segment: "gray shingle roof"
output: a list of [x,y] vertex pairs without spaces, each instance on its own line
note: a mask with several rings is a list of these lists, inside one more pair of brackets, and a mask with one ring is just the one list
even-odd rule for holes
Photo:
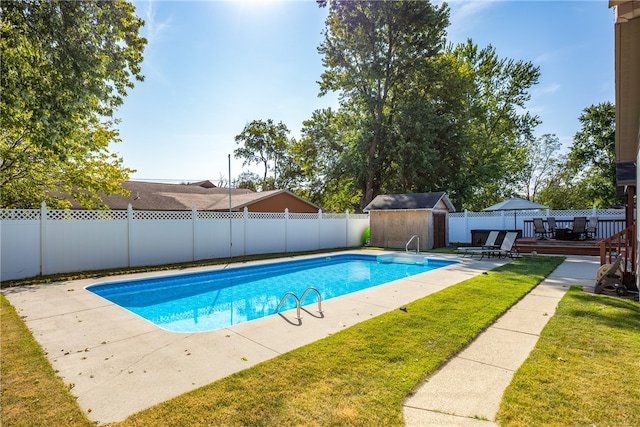
[[434,209],[441,200],[445,203],[450,212],[455,212],[455,208],[452,204],[445,192],[431,192],[427,193],[398,194],[388,195],[379,195],[372,200],[364,209],[365,212],[379,210],[403,210]]
[[[229,207],[229,189],[217,187],[208,181],[191,184],[172,184],[135,181],[125,181],[122,186],[131,193],[129,197],[118,195],[102,196],[103,202],[113,210],[126,210],[130,203],[135,210],[153,210],[174,211],[191,210],[194,206],[197,210],[220,211],[227,211]],[[282,193],[287,193],[317,209],[320,207],[286,190],[276,190],[256,192],[246,189],[235,189],[231,190],[232,210],[239,211],[252,204],[278,195]]]

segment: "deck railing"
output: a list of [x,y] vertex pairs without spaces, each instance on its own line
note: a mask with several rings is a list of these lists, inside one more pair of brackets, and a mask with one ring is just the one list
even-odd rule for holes
[[602,240],[598,244],[600,251],[600,261],[601,265],[614,263],[616,257],[623,257],[621,264],[624,274],[624,281],[628,281],[632,279],[635,274],[636,268],[635,223],[629,227]]
[[[597,223],[597,228],[593,238],[597,240],[607,236],[611,236],[625,229],[626,223],[625,219],[599,219]],[[523,220],[523,237],[535,237],[535,228],[533,224],[533,220]],[[573,219],[556,219],[556,229],[565,228],[571,229],[573,226]],[[542,219],[547,229],[548,227],[546,219]]]

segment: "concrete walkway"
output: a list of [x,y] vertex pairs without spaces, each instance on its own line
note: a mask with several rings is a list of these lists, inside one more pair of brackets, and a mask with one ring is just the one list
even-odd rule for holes
[[598,257],[576,257],[570,256],[548,277],[460,353],[416,389],[414,394],[405,400],[403,411],[407,426],[424,426],[455,427],[462,426],[479,427],[496,426],[495,418],[505,389],[510,383],[514,373],[526,359],[538,340],[541,331],[554,313],[558,303],[570,286],[575,285],[593,286],[595,275],[600,266]]
[[[213,331],[198,333],[177,333],[164,330],[84,289],[88,285],[102,282],[165,275],[169,272],[151,273],[11,288],[2,291],[23,318],[58,373],[69,386],[88,416],[99,423],[115,422],[141,410],[207,384],[378,315],[504,264],[506,260],[482,260],[465,258],[461,263],[322,302],[324,314],[318,316],[313,303],[305,308],[302,321],[294,319],[295,310]],[[554,311],[557,302],[571,284],[592,284],[598,267],[598,259],[591,257],[571,257],[529,295],[439,372],[427,380],[405,404],[405,419],[410,426],[437,425],[488,425],[479,419],[493,420],[503,391],[514,372],[526,357],[537,340],[539,332]],[[436,257],[461,259],[453,254]],[[204,270],[200,268],[179,271],[180,273]]]

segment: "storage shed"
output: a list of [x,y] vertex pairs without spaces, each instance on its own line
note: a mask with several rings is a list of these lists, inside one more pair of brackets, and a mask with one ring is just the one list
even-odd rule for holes
[[[408,242],[414,235],[419,237],[419,249],[424,250],[448,246],[448,212],[455,212],[455,208],[445,192],[385,195],[379,195],[363,210],[370,213],[370,245],[388,248],[400,248],[404,249]],[[414,250],[417,248],[417,239],[414,239],[408,249]]]

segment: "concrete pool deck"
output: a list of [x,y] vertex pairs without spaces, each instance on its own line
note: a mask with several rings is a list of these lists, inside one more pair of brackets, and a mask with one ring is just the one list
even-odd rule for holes
[[[1,291],[16,309],[45,351],[53,367],[72,390],[80,405],[92,420],[104,423],[119,421],[134,413],[326,336],[462,281],[507,262],[499,259],[465,259],[461,263],[322,302],[324,313],[318,315],[315,302],[304,307],[301,321],[294,319],[294,310],[214,331],[197,333],[178,333],[166,331],[84,289],[88,285],[110,281],[167,275],[174,272],[159,272],[10,288]],[[546,281],[552,288],[537,297],[538,287],[531,295],[545,302],[544,310],[551,313],[570,284],[586,284],[586,277],[592,281],[599,264],[595,257],[569,257]],[[434,391],[421,387],[414,396],[405,403],[405,417],[409,425],[444,424],[438,421],[445,412],[459,415],[449,419],[459,425],[460,420],[472,421],[467,415],[421,402],[419,396],[429,396]],[[503,318],[516,314],[512,324],[527,328],[531,322],[529,310],[514,307]],[[495,345],[511,348],[520,348],[522,342],[506,337],[488,342],[486,351],[497,354]],[[534,345],[537,337],[534,332],[525,332],[527,345]],[[179,270],[180,273],[227,267],[221,266]],[[461,260],[456,255],[433,255],[428,256]],[[519,364],[505,369],[512,375]],[[371,251],[348,251],[348,253],[371,253]],[[482,361],[478,364],[494,367],[491,363]],[[482,336],[464,351],[472,349]],[[527,355],[530,350],[515,351]],[[258,264],[271,260],[241,264]]]

